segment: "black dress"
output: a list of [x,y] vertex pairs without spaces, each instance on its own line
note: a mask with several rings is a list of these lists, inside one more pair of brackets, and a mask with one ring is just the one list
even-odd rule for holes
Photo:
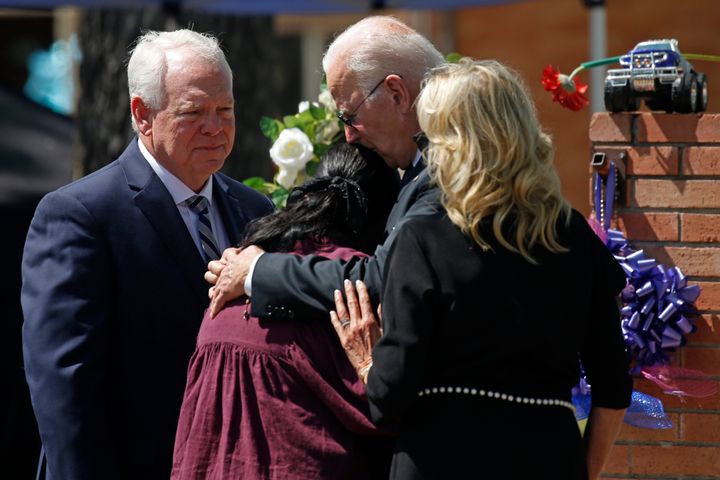
[[367,391],[374,422],[396,426],[400,431],[390,477],[396,479],[584,479],[587,475],[581,438],[569,403],[573,386],[578,382],[580,357],[592,388],[594,406],[622,409],[629,404],[632,387],[615,298],[626,282],[622,270],[579,213],[573,210],[569,226],[558,224],[561,244],[570,249],[567,253],[533,252],[540,263],[536,266],[499,245],[493,238],[490,221],[481,226],[484,238],[489,239],[494,251],[484,252],[453,225],[444,213],[410,220],[399,233],[386,267],[383,309],[384,335],[373,350],[374,365],[370,372]]

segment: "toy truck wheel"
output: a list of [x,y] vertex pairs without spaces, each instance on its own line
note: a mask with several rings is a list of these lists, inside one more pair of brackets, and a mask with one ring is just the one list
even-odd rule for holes
[[626,87],[613,87],[612,85],[606,84],[604,94],[604,101],[606,110],[613,112],[619,112],[624,111],[627,109],[629,101],[629,96]]
[[701,73],[697,73],[697,99],[696,112],[705,112],[707,108],[708,96],[708,88],[707,79],[705,75]]
[[674,110],[681,113],[691,113],[696,111],[698,99],[698,86],[696,77],[694,73],[690,71],[686,71],[683,76],[678,78],[673,84],[672,89],[672,102]]

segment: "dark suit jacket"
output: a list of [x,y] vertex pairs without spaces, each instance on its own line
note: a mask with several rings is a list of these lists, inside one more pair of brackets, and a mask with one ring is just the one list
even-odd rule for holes
[[382,287],[383,271],[388,252],[394,241],[396,233],[402,224],[413,217],[429,215],[440,210],[439,191],[429,184],[429,177],[421,162],[417,169],[408,171],[403,179],[403,186],[386,223],[384,243],[380,244],[371,257],[355,258],[349,261],[331,260],[317,256],[302,257],[290,254],[268,253],[262,255],[256,264],[252,279],[252,315],[261,317],[291,318],[295,316],[314,318],[325,316],[334,308],[333,290],[341,287],[344,279],[363,280],[367,285],[374,302],[378,300]]
[[[26,375],[48,463],[48,479],[169,478],[174,438],[188,365],[207,300],[206,267],[167,189],[138,150],[137,140],[133,140],[122,155],[107,167],[47,195],[38,206],[27,237],[22,265],[23,347]],[[272,204],[267,198],[220,173],[214,174],[214,195],[231,242],[237,243],[247,221],[272,211]]]

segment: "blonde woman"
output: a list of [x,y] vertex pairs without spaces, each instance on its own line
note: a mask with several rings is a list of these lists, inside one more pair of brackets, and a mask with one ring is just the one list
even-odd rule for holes
[[[629,402],[632,387],[615,298],[626,282],[623,272],[577,211],[572,210],[561,194],[550,139],[541,129],[528,93],[516,74],[498,62],[466,60],[432,70],[417,103],[419,122],[430,143],[426,155],[430,175],[441,191],[445,212],[410,220],[400,230],[387,265],[382,303],[384,335],[369,354],[367,326],[372,320],[365,289],[359,286],[360,305],[351,287],[346,289],[348,309],[336,291],[337,314],[331,315],[349,357],[367,383],[367,393],[374,422],[396,426],[399,432],[391,474],[392,479],[476,478],[531,479],[582,479],[598,477]],[[583,441],[574,417],[569,395],[580,374],[580,359],[592,389],[594,405]],[[343,328],[338,319],[351,318],[350,326]]]

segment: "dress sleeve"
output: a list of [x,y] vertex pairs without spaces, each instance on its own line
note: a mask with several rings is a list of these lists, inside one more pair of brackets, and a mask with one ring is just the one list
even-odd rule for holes
[[588,383],[592,386],[592,406],[620,409],[625,408],[630,404],[632,389],[632,379],[629,373],[629,356],[626,351],[621,326],[618,302],[618,295],[626,283],[626,278],[618,263],[603,244],[595,235],[591,234],[587,239],[591,242],[595,273],[589,331],[580,353]]
[[429,258],[421,243],[413,224],[406,224],[399,232],[388,261],[382,305],[384,334],[373,350],[373,364],[368,379],[367,392],[372,420],[379,424],[396,424],[401,418],[403,413],[414,400],[423,383],[435,326],[434,322],[439,308],[439,287]]

